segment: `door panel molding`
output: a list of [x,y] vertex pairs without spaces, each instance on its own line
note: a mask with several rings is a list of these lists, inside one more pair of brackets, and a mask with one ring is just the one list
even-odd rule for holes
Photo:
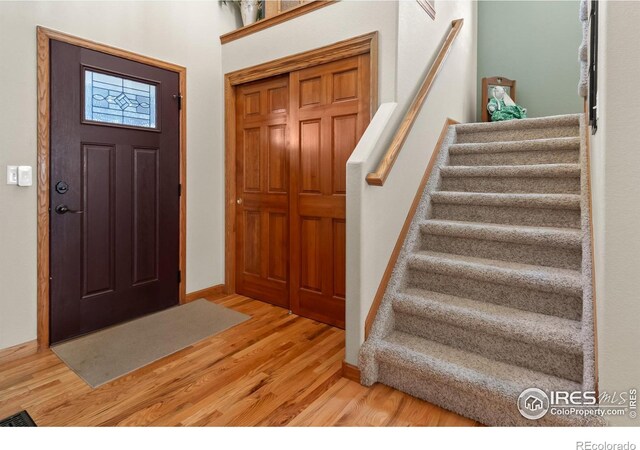
[[[369,122],[370,103],[368,98],[369,54],[362,54],[291,73],[290,151],[291,179],[290,188],[291,246],[291,267],[300,267],[299,272],[292,268],[290,280],[290,296],[291,310],[297,314],[342,328],[345,326],[345,264],[346,238],[345,234],[346,204],[346,163]],[[311,79],[319,80],[310,90],[307,82]],[[313,94],[308,98],[319,101],[300,101],[308,94]]]
[[[378,107],[378,33],[374,32],[345,40],[323,47],[300,53],[225,74],[224,88],[225,92],[225,292],[230,294],[236,292],[236,242],[237,238],[236,207],[236,156],[236,103],[237,87],[243,84],[268,78],[356,56],[369,54],[369,78],[365,80],[369,91],[369,114],[372,118]],[[339,101],[348,102],[348,97]]]
[[[81,240],[82,254],[82,298],[85,299],[98,294],[115,291],[116,270],[115,235],[115,174],[116,146],[112,144],[105,144],[101,145],[81,143],[82,153],[82,178],[88,182],[83,187],[81,209],[85,211],[81,218],[82,222]],[[105,197],[93,200],[100,200],[102,208],[89,209],[88,206],[95,193],[101,193],[100,188],[93,183],[97,181],[105,184],[109,187],[102,192],[109,192]],[[100,156],[108,161],[109,171],[92,173],[92,167],[99,166],[91,160]],[[92,239],[87,231],[93,224],[103,225],[101,239]],[[99,261],[102,254],[107,256],[101,271],[92,271],[89,261]]]
[[[49,347],[50,333],[49,325],[50,315],[50,234],[49,205],[50,161],[50,41],[55,40],[177,73],[179,78],[181,101],[179,140],[180,176],[181,189],[179,227],[179,267],[182,273],[186,274],[186,68],[181,66],[81,38],[50,29],[38,26],[36,30],[37,40],[37,95],[38,99],[37,112],[37,273],[37,338],[38,350],[43,350]],[[179,289],[180,303],[186,303],[186,282],[183,274]]]
[[[131,189],[133,209],[132,219],[133,223],[133,285],[140,285],[152,281],[158,280],[160,276],[160,196],[160,163],[159,148],[143,148],[133,147],[132,152],[132,184]],[[154,232],[152,236],[140,232],[144,227],[145,221],[153,223]],[[151,159],[146,163],[150,166],[148,170],[144,170],[144,159]],[[149,260],[151,264],[146,264]],[[149,208],[152,204],[153,208]]]
[[238,292],[279,306],[288,307],[288,190],[287,119],[289,108],[289,90],[288,77],[281,76],[242,85],[237,91],[236,177],[238,200],[236,223],[238,235],[236,253],[237,257],[236,288]]

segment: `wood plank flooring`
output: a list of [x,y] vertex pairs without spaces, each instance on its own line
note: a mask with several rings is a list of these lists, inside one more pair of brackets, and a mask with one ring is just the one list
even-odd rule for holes
[[475,426],[475,422],[382,385],[367,388],[341,377],[341,363],[344,357],[344,331],[311,320],[288,314],[286,310],[234,294],[209,300],[252,316],[250,320],[94,390],[89,387],[50,351],[15,360],[0,366],[0,419],[26,408],[39,426],[404,426]]

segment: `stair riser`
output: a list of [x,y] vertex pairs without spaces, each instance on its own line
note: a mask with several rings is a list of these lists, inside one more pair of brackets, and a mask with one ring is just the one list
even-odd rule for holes
[[564,248],[556,246],[545,246],[534,244],[528,244],[505,242],[471,238],[427,234],[423,232],[422,237],[422,250],[461,255],[520,263],[577,270],[581,268],[581,259],[582,253],[580,248]]
[[539,420],[527,420],[518,411],[515,398],[508,398],[504,396],[497,396],[494,392],[484,389],[470,389],[467,384],[454,381],[445,382],[438,378],[419,374],[386,362],[379,362],[378,381],[383,384],[424,400],[428,402],[490,426],[604,426],[604,420],[600,418],[589,418],[585,419],[547,414]]
[[444,191],[465,192],[511,193],[543,193],[566,194],[580,194],[580,178],[564,177],[543,178],[523,177],[452,177],[448,176],[442,178],[440,190]]
[[514,225],[557,227],[580,228],[581,223],[580,211],[571,209],[524,208],[513,207],[491,206],[459,204],[432,203],[431,218],[437,219]]
[[515,130],[505,130],[485,132],[457,133],[457,143],[481,143],[492,142],[519,141],[535,139],[555,138],[564,137],[574,137],[579,135],[579,128],[576,124],[575,126],[550,127]]
[[[527,387],[551,391],[575,391],[593,386],[594,364],[589,285],[582,272],[582,248],[587,237],[582,229],[581,205],[585,205],[578,165],[584,160],[584,115],[579,114],[490,124],[478,123],[456,125],[444,148],[443,160],[438,161],[437,179],[431,179],[416,216],[378,314],[359,356],[363,384],[379,382],[483,423],[502,426],[605,425],[603,418],[547,415],[539,420],[527,420],[518,412],[517,399]],[[543,227],[542,229],[512,228],[517,227]]]
[[516,365],[577,382],[582,383],[582,356],[555,349],[546,348],[536,345],[515,340],[511,337],[505,337],[484,332],[477,328],[471,330],[446,323],[399,312],[395,312],[396,330],[421,337],[466,351],[470,351],[489,358]]
[[512,152],[480,153],[450,154],[449,165],[473,166],[478,165],[524,165],[547,164],[570,163],[575,164],[579,162],[579,150],[573,150],[524,151]]
[[407,286],[475,300],[519,309],[544,314],[575,320],[580,320],[582,311],[582,297],[568,295],[482,281],[458,276],[446,275],[414,269],[409,269],[405,281]]

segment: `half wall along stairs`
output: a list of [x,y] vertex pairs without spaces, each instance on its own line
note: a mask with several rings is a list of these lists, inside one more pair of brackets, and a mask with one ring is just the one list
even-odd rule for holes
[[370,333],[360,352],[360,365],[363,384],[382,383],[489,425],[598,425],[601,419],[546,415],[537,421],[526,419],[517,410],[517,399],[524,389],[535,387],[544,390],[595,390],[595,370],[587,151],[584,115],[569,115],[496,123],[475,123],[450,126],[419,204]]

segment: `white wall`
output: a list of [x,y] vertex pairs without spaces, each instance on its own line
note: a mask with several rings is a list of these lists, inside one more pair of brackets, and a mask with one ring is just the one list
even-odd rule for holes
[[320,9],[292,20],[223,45],[222,50],[222,70],[226,73],[283,57],[329,45],[343,40],[375,31],[379,31],[379,102],[390,101],[395,98],[395,75],[396,57],[395,38],[397,31],[397,19],[398,3],[394,1],[354,1],[346,0]]
[[235,27],[236,17],[216,2],[169,1],[165,2],[44,2],[0,2],[0,81],[3,105],[0,122],[0,209],[7,212],[0,224],[0,349],[35,339],[36,333],[36,187],[20,188],[5,185],[4,175],[6,164],[36,165],[36,26],[40,25],[171,62],[187,67],[188,101],[187,200],[187,292],[194,291],[223,282],[224,226],[224,197],[222,134],[222,86],[219,35]]
[[[392,114],[378,144],[370,149],[368,141],[361,141],[348,165],[347,178],[347,292],[346,361],[357,365],[357,355],[364,338],[364,323],[392,251],[447,116],[462,122],[474,121],[476,102],[476,3],[467,1],[436,2],[436,21],[425,14],[417,2],[399,2],[397,60],[397,95],[395,100],[398,105],[393,112],[389,110],[381,111],[383,115]],[[363,175],[374,170],[386,149],[392,135],[435,57],[451,25],[451,20],[463,18],[465,23],[399,156],[384,187],[368,186]],[[380,132],[371,128],[370,133]]]
[[[640,104],[637,99],[639,66],[638,47],[640,40],[640,3],[620,1],[600,2],[598,95],[599,113],[598,132],[592,137],[591,158],[596,284],[599,384],[601,392],[625,391],[631,388],[640,389],[640,361],[638,350],[640,339],[640,277],[640,206],[640,136],[637,132]],[[609,419],[613,425],[638,425],[638,419],[632,420],[626,416]]]

